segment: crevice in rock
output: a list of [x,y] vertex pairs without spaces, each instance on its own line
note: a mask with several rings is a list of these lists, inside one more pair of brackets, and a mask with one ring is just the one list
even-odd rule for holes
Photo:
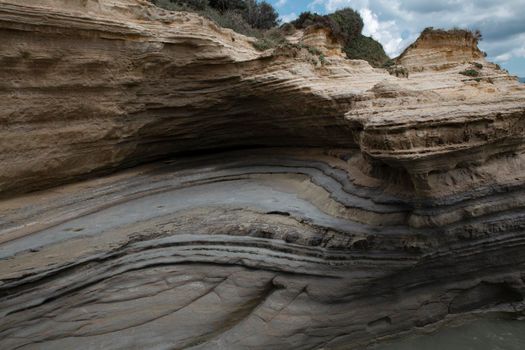
[[477,285],[461,292],[452,299],[449,306],[449,313],[455,314],[495,306],[500,304],[504,304],[523,301],[523,297],[520,293],[511,287],[506,283],[492,283],[482,282]]

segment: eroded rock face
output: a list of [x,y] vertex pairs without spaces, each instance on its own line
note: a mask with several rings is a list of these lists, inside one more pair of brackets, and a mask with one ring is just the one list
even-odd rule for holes
[[[304,146],[335,145],[349,147],[355,145],[343,116],[357,87],[347,84],[352,75],[361,72],[373,83],[385,78],[385,72],[377,72],[367,65],[354,66],[346,64],[323,68],[312,64],[314,58],[304,49],[299,53],[288,50],[275,55],[257,52],[251,44],[252,40],[217,26],[195,14],[166,12],[145,2],[120,0],[92,2],[67,1],[68,5],[54,1],[2,2],[1,13],[2,29],[2,99],[4,103],[0,118],[4,126],[0,136],[4,167],[0,170],[0,191],[26,191],[91,173],[135,164],[180,152],[234,147],[287,145]],[[297,60],[289,58],[294,55],[301,55]]]
[[450,69],[458,64],[475,61],[478,62],[485,62],[483,52],[477,47],[478,39],[475,33],[470,31],[454,29],[448,31],[430,28],[428,28],[423,31],[418,39],[398,57],[397,61],[412,71],[435,70],[439,70]]
[[[110,348],[275,349],[360,349],[377,340],[477,313],[492,312],[523,313],[525,289],[524,141],[525,87],[486,61],[467,43],[461,58],[433,67],[438,52],[449,50],[422,38],[398,60],[410,69],[409,78],[397,78],[362,61],[347,60],[327,49],[324,63],[300,46],[259,53],[252,48],[251,39],[218,27],[194,14],[165,12],[142,1],[122,0],[76,1],[0,1],[0,30],[4,45],[0,45],[0,97],[4,104],[0,114],[0,190],[4,198],[0,203],[0,348],[5,349]],[[473,65],[482,62],[478,79],[458,74]],[[95,174],[160,160],[102,177]],[[314,40],[300,32],[296,42]],[[13,193],[44,189],[21,196]]]
[[300,41],[304,44],[315,48],[320,51],[322,55],[330,57],[334,56],[338,56],[342,58],[346,57],[342,50],[343,44],[341,41],[333,37],[328,29],[322,28],[311,27],[302,33],[303,34]]

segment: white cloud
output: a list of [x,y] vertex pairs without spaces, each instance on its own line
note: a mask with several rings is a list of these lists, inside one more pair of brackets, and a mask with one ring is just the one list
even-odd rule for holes
[[311,11],[316,11],[317,8],[321,6],[325,7],[325,0],[314,0],[308,4],[307,8]]
[[283,7],[285,4],[286,6],[287,0],[278,0],[276,4],[274,5],[278,7]]
[[517,57],[521,57],[525,58],[525,44],[524,42],[522,47],[515,50],[515,54]]
[[[525,59],[525,32],[523,35],[519,35],[520,39],[516,40],[518,41],[518,46],[513,48],[510,50],[494,57],[489,57],[489,59],[491,59],[499,63],[505,63],[509,61],[513,58],[518,58]],[[525,66],[523,70],[522,68],[522,72],[525,72]],[[504,45],[505,48],[508,45]]]
[[369,0],[314,0],[309,3],[308,8],[312,11],[318,10],[321,8],[328,13],[333,12],[337,10],[346,7],[350,7],[356,10],[363,8],[368,6]]
[[286,15],[281,16],[280,18],[282,22],[283,23],[287,23],[292,21],[296,19],[299,16],[294,12],[293,12]]
[[509,53],[504,53],[506,54],[499,55],[494,58],[495,61],[500,62],[506,62],[511,59],[512,55]]
[[364,21],[363,35],[370,36],[382,43],[386,53],[391,56],[395,56],[399,55],[404,47],[404,43],[401,35],[401,31],[394,20],[379,22],[378,16],[369,9],[365,8],[360,10],[359,11]]

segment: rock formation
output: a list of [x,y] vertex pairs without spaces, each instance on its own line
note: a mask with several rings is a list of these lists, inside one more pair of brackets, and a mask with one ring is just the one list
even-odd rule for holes
[[472,61],[483,61],[484,53],[477,48],[478,38],[476,34],[470,31],[453,29],[448,31],[430,28],[426,28],[421,34],[419,38],[402,53],[398,59],[403,65],[408,67],[413,71],[431,70],[451,68],[461,63]]
[[[253,40],[192,14],[167,12],[140,0],[0,0],[0,101],[0,195],[0,349],[360,349],[378,340],[480,313],[492,312],[523,313],[525,289],[525,129],[525,86],[483,58],[476,46],[461,36],[427,32],[396,61],[411,73],[402,79],[362,61],[344,59],[331,42],[325,45],[323,58],[301,45],[294,44],[263,52],[253,49]],[[468,68],[480,71],[476,78],[458,74]],[[309,33],[303,39],[318,41],[328,36]]]

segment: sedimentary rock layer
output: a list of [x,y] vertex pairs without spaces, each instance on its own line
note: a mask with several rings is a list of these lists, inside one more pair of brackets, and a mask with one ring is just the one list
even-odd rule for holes
[[[525,289],[524,131],[525,87],[482,57],[473,43],[447,33],[425,34],[396,61],[410,72],[409,78],[399,78],[364,62],[344,59],[331,42],[323,46],[327,57],[322,59],[304,48],[305,41],[311,44],[330,37],[323,32],[296,33],[293,40],[301,43],[259,53],[252,46],[252,39],[218,27],[195,14],[165,12],[141,0],[29,1],[0,0],[0,77],[0,151],[0,311],[0,349],[141,349],[360,349],[378,340],[470,315],[492,311],[523,314]],[[480,71],[476,78],[458,74],[468,68]],[[442,54],[460,47],[457,55]]]
[[[413,204],[384,194],[380,189],[355,186],[348,176],[365,176],[348,167],[348,161],[360,156],[359,152],[342,150],[332,155],[320,150],[272,150],[229,153],[146,166],[114,176],[63,187],[58,191],[38,193],[2,202],[2,210],[11,220],[2,224],[3,240],[0,250],[1,308],[0,337],[3,348],[277,348],[360,348],[377,338],[433,323],[452,315],[497,305],[504,310],[516,312],[522,309],[524,255],[523,218],[504,210],[468,220],[452,220],[449,224],[436,227],[409,227],[405,219],[414,213]],[[479,201],[473,198],[454,205],[421,207],[419,215],[448,214],[479,209]],[[483,201],[498,202],[498,195],[483,197]]]
[[[474,54],[470,60],[485,63],[479,82],[456,73],[471,64],[463,55],[463,61],[440,59],[454,66],[445,72],[412,73],[410,79],[394,78],[386,70],[374,69],[365,62],[346,60],[334,53],[322,60],[301,48],[281,48],[274,51],[257,52],[250,43],[254,40],[221,28],[194,14],[163,11],[143,1],[127,0],[83,1],[0,1],[0,8],[0,29],[4,45],[0,49],[0,91],[3,107],[0,113],[1,145],[0,193],[24,192],[121,167],[127,167],[181,152],[245,146],[288,146],[358,147],[368,150],[374,134],[360,140],[363,121],[356,114],[365,116],[366,129],[387,137],[391,147],[405,149],[407,143],[434,142],[436,151],[448,152],[454,142],[468,148],[491,143],[507,134],[489,135],[494,118],[488,112],[499,113],[502,127],[512,126],[522,107],[524,87]],[[457,129],[459,133],[472,133],[469,143],[447,130],[433,135],[433,131],[447,123],[446,118],[460,124],[467,119],[466,130]],[[417,135],[398,135],[404,125],[410,127],[418,123]],[[428,41],[426,37],[413,51],[420,58]],[[503,130],[521,136],[520,128]]]
[[[353,141],[343,117],[356,86],[347,84],[349,77],[363,71],[370,81],[359,83],[367,85],[385,78],[385,72],[376,72],[366,64],[348,64],[331,68],[321,68],[312,64],[313,57],[304,50],[285,50],[280,54],[259,53],[251,46],[253,40],[224,29],[194,14],[166,12],[144,2],[122,1],[101,1],[98,6],[83,7],[80,2],[54,2],[50,1],[0,2],[0,27],[4,44],[0,49],[2,81],[0,87],[3,108],[0,117],[3,167],[0,174],[0,191],[25,191],[98,171],[136,164],[179,152],[233,147],[289,145],[304,146],[338,145],[351,146]],[[122,19],[118,13],[125,10],[131,13]],[[309,56],[301,59],[286,57],[294,55]]]

